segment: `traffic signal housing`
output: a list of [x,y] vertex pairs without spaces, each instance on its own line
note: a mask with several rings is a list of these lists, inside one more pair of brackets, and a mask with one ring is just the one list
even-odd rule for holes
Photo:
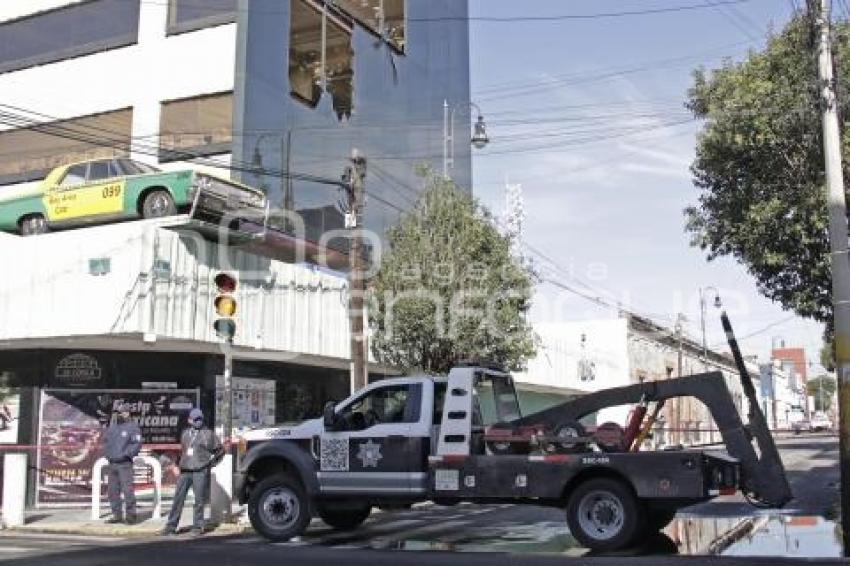
[[213,327],[218,337],[227,340],[232,340],[236,332],[236,323],[234,318],[237,311],[237,302],[235,297],[235,293],[238,285],[235,276],[223,272],[217,274],[213,280],[216,290],[216,295],[213,306],[217,317],[213,323]]

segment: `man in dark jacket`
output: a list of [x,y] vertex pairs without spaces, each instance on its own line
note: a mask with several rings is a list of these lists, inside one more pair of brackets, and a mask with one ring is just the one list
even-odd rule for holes
[[141,432],[138,425],[130,419],[130,406],[125,403],[118,408],[117,414],[106,431],[104,437],[104,455],[108,462],[108,495],[112,515],[107,523],[119,523],[124,522],[125,515],[122,511],[122,492],[124,505],[126,508],[126,523],[133,524],[137,521],[136,508],[136,501],[133,482],[133,459],[139,454],[142,444]]
[[191,409],[189,417],[190,426],[183,431],[181,438],[181,454],[178,465],[179,469],[179,477],[177,482],[172,506],[165,526],[159,534],[168,535],[176,533],[185,499],[191,485],[194,495],[194,512],[192,534],[198,535],[204,532],[204,508],[210,469],[220,461],[223,454],[223,448],[220,441],[212,431],[204,426],[203,414],[199,408]]

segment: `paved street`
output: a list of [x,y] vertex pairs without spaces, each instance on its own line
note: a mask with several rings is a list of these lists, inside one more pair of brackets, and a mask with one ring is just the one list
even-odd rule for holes
[[[419,506],[412,510],[376,513],[362,528],[350,533],[334,532],[318,520],[301,540],[269,545],[257,536],[209,536],[202,539],[133,539],[33,535],[7,535],[0,538],[0,560],[21,564],[43,563],[47,555],[56,566],[99,564],[146,564],[155,551],[158,564],[199,563],[214,559],[217,564],[264,563],[285,557],[288,563],[323,564],[336,559],[352,564],[515,564],[519,555],[523,564],[563,563],[565,557],[574,557],[579,564],[589,559],[567,532],[561,510],[506,505],[482,506],[464,504],[455,507]],[[739,498],[728,498],[683,510],[675,522],[662,534],[624,555],[635,557],[629,562],[659,564],[678,561],[680,554],[702,555],[699,564],[721,560],[707,555],[771,554],[787,557],[836,556],[832,523],[809,516],[829,514],[835,501],[838,476],[836,438],[831,436],[806,435],[778,440],[797,499],[781,512],[756,510]],[[593,563],[622,563],[623,555],[593,558]],[[776,564],[774,559],[757,562]]]

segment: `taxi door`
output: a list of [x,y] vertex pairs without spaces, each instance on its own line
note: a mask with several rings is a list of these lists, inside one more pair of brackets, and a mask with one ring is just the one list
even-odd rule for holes
[[65,222],[76,218],[77,214],[75,203],[77,199],[77,191],[85,186],[86,181],[87,163],[70,166],[63,176],[56,180],[46,187],[43,202],[49,224],[53,224]]
[[101,160],[89,162],[86,178],[86,184],[75,191],[77,196],[76,203],[79,218],[98,217],[108,216],[112,217],[121,215],[124,211],[124,189],[125,181],[116,168],[112,160]]

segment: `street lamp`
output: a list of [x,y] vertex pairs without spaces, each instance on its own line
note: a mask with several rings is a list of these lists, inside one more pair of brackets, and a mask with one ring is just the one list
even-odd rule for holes
[[486,125],[480,107],[473,102],[463,103],[454,106],[450,108],[448,101],[444,99],[444,128],[443,151],[443,174],[445,179],[451,179],[449,172],[454,164],[454,121],[455,113],[459,108],[467,111],[474,109],[478,115],[470,141],[471,145],[477,149],[482,149],[488,145],[490,141],[486,131]]
[[719,309],[723,306],[717,288],[713,286],[704,287],[699,289],[699,294],[701,314],[702,345],[703,347],[703,360],[705,372],[708,370],[708,359],[706,333],[706,304],[705,295],[707,291],[712,290],[715,294],[714,306]]

